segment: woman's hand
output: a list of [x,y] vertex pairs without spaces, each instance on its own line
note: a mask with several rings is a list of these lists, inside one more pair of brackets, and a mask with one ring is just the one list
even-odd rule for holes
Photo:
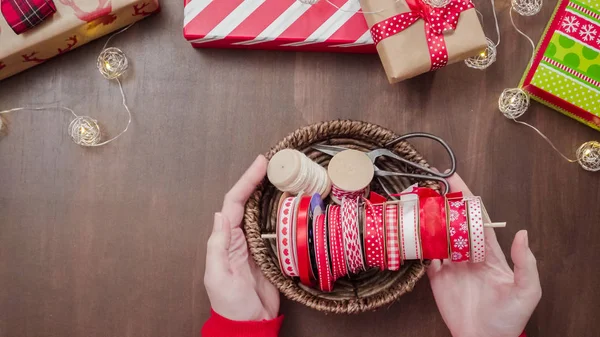
[[249,255],[246,241],[241,225],[243,218],[245,203],[257,186],[265,176],[268,162],[266,158],[260,155],[229,192],[225,195],[222,211],[214,215],[214,228],[207,245],[206,271],[204,279],[205,285],[213,310],[220,315],[231,320],[240,321],[253,321],[270,320],[277,317],[280,305],[279,292],[265,277]]
[[[448,260],[434,260],[428,270],[428,274],[435,299],[439,310],[452,335],[456,337],[517,337],[522,333],[542,294],[535,258],[528,246],[528,235],[524,230],[517,233],[512,245],[511,254],[514,265],[514,272],[510,268],[500,247],[493,229],[485,227],[486,259],[485,263],[453,263]],[[449,178],[450,187],[453,192],[462,191],[466,195],[472,195],[468,188],[459,176],[456,174]]]

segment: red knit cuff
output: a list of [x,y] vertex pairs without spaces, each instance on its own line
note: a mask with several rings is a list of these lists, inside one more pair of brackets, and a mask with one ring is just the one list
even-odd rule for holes
[[283,321],[283,314],[273,320],[253,321],[236,321],[230,320],[220,315],[211,309],[211,316],[203,326],[201,334],[202,337],[277,337]]

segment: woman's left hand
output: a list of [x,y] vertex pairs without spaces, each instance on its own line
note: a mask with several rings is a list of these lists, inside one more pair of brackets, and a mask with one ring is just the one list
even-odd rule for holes
[[257,186],[265,178],[268,161],[264,156],[260,155],[229,192],[225,195],[222,211],[215,214],[213,231],[208,241],[207,247],[206,268],[204,282],[213,310],[220,315],[231,320],[240,321],[252,321],[271,320],[278,316],[280,301],[278,290],[266,279],[249,254],[245,236],[241,227],[246,202]]

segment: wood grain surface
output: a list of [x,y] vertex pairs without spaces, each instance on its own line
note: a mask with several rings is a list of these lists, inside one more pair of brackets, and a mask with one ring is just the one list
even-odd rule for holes
[[[163,11],[137,24],[110,44],[124,49],[134,66],[124,85],[135,118],[129,131],[118,141],[98,149],[82,148],[71,142],[66,131],[70,116],[61,112],[23,112],[3,117],[6,124],[0,142],[0,337],[127,337],[197,336],[211,309],[203,284],[205,244],[211,230],[213,213],[220,208],[223,196],[258,153],[263,152],[293,130],[310,123],[339,118],[358,119],[380,124],[400,133],[425,130],[447,139],[458,156],[458,170],[475,194],[482,196],[493,219],[509,222],[508,228],[496,231],[506,253],[518,229],[529,229],[530,245],[537,256],[544,296],[527,329],[531,336],[592,336],[600,327],[596,314],[600,311],[600,268],[593,263],[599,251],[600,175],[589,173],[560,159],[534,131],[505,119],[497,109],[497,97],[504,88],[517,86],[530,55],[530,46],[510,26],[507,0],[497,2],[503,39],[497,63],[486,71],[471,70],[460,64],[395,85],[388,85],[377,55],[362,55],[229,50],[193,50],[182,37],[183,6],[180,0],[162,1]],[[115,135],[126,122],[116,84],[102,79],[94,66],[105,38],[0,82],[0,109],[43,104],[65,105],[98,119],[108,134]],[[412,292],[387,309],[356,316],[325,315],[286,300],[281,305],[286,318],[281,336],[450,336],[437,310],[426,278]],[[598,132],[535,102],[524,119],[542,129],[562,150],[572,152],[581,143],[598,137]],[[516,19],[537,42],[556,3],[551,0],[536,17]],[[425,142],[415,143],[440,170],[447,165],[441,150]],[[480,0],[476,2],[485,17],[487,34],[495,39],[490,3]]]

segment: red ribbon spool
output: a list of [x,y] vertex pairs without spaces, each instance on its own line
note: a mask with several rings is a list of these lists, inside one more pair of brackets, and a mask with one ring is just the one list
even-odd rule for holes
[[337,205],[331,205],[328,209],[327,215],[328,217],[330,248],[332,262],[333,276],[335,280],[344,276],[347,274],[347,267],[344,253],[342,233],[342,226],[340,217],[341,211],[341,207]]
[[315,286],[315,278],[312,271],[309,254],[308,237],[308,214],[310,206],[311,196],[302,196],[299,202],[296,231],[297,248],[298,258],[298,270],[301,283],[309,287]]
[[333,289],[334,278],[331,271],[330,258],[327,236],[327,228],[325,222],[326,215],[320,214],[313,220],[315,244],[315,252],[318,274],[319,283],[320,289],[324,292],[331,292]]
[[419,206],[420,228],[422,251],[422,257],[425,259],[445,259],[449,258],[448,228],[446,216],[445,198],[432,189],[426,188],[417,188],[416,191],[419,197]]

